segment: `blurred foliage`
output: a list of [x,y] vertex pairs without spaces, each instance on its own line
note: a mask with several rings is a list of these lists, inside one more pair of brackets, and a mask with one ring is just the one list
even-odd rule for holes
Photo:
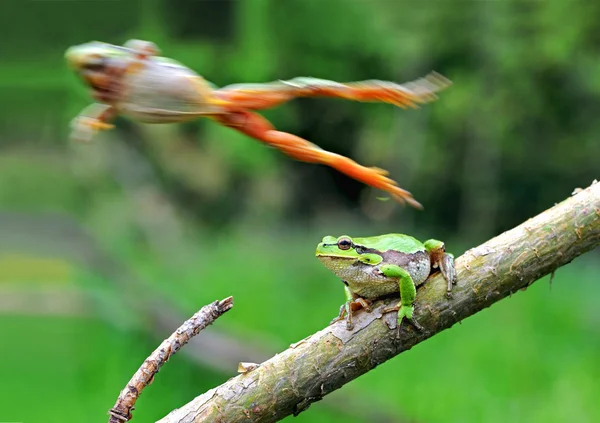
[[[97,2],[13,1],[0,3],[0,24],[5,35],[0,43],[0,213],[0,283],[0,335],[7,343],[0,356],[0,421],[51,422],[67,418],[100,422],[131,374],[168,331],[156,333],[151,318],[135,308],[153,295],[169,300],[188,316],[210,301],[233,294],[237,306],[213,327],[243,340],[260,342],[275,352],[322,327],[334,316],[343,298],[341,286],[313,257],[314,247],[323,235],[405,232],[421,238],[443,238],[456,254],[539,213],[599,176],[600,63],[597,52],[600,5],[593,2],[417,2],[382,0],[110,1]],[[357,380],[296,419],[305,422],[356,421],[432,421],[598,421],[599,367],[598,253],[559,271],[551,291],[544,282],[474,317]],[[309,76],[348,82],[372,78],[406,82],[436,70],[455,82],[437,101],[416,111],[329,99],[299,99],[264,113],[279,129],[300,135],[324,148],[387,170],[426,207],[423,213],[376,200],[378,193],[327,168],[296,162],[244,136],[205,120],[181,125],[151,126],[118,119],[116,130],[100,135],[91,146],[67,143],[69,120],[91,101],[80,81],[67,70],[62,57],[67,47],[94,39],[119,44],[132,37],[156,41],[164,55],[177,59],[219,86]],[[232,376],[178,354],[139,401],[135,419],[151,421]],[[49,218],[66,217],[92,236],[85,243]],[[335,397],[344,393],[355,399],[356,409],[335,407]],[[26,216],[32,223],[11,232],[16,216]],[[398,379],[412,380],[411,392],[398,392]],[[122,285],[132,274],[141,281],[136,287]],[[114,262],[126,268],[126,276],[117,273]],[[367,418],[371,408],[385,417]],[[98,259],[101,250],[113,261]],[[558,303],[567,297],[569,310]]]

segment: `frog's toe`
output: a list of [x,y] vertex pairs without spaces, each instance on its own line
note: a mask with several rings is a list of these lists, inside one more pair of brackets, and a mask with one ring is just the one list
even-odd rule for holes
[[102,121],[91,117],[83,116],[79,116],[72,120],[71,125],[72,130],[70,138],[74,141],[83,142],[90,142],[97,132],[114,128],[114,125]]
[[405,318],[416,330],[421,331],[423,330],[423,327],[418,323],[414,317],[414,306],[401,305],[398,310],[398,327],[401,327],[402,322]]
[[351,319],[346,318],[338,316],[332,320],[331,320],[329,324],[332,325],[338,322],[345,320],[346,324],[346,328],[347,330],[351,330],[354,328],[354,324]]
[[417,331],[421,332],[424,330],[423,326],[422,326],[413,318],[411,319],[407,319],[408,321]]
[[337,317],[330,321],[330,325],[331,325],[340,321],[344,320],[348,321],[350,320],[351,321],[349,305],[349,303],[344,303],[340,308],[340,309],[339,313]]
[[344,320],[344,318],[339,316],[331,320],[329,324],[331,325],[336,323],[342,320]]
[[367,312],[369,313],[373,311],[372,310],[370,304],[366,299],[360,297],[354,300],[355,305],[356,304],[358,304],[358,306],[362,308]]
[[89,126],[81,124],[74,124],[69,138],[73,141],[86,143],[90,142],[94,135],[97,131]]
[[382,311],[383,314],[387,313],[397,311],[400,309],[400,305],[395,305],[397,306],[392,306],[384,308]]

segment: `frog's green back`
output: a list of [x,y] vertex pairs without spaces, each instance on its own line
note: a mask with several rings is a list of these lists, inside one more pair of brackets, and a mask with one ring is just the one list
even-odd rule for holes
[[408,254],[420,251],[425,251],[424,245],[418,240],[411,236],[403,234],[387,234],[378,236],[363,238],[353,238],[354,242],[360,245],[364,245],[381,251],[394,250],[400,251]]

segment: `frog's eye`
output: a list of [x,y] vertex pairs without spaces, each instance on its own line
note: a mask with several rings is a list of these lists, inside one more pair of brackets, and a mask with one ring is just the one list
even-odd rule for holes
[[345,238],[345,237],[338,240],[337,245],[340,250],[349,250],[353,245],[352,241],[348,238]]
[[93,55],[95,56],[90,56],[86,58],[85,62],[82,66],[82,69],[93,71],[98,71],[103,69],[105,65],[105,59],[102,57],[98,55]]

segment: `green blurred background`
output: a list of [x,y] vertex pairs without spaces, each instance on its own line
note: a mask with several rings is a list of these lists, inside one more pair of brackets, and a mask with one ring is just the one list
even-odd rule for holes
[[[313,257],[316,244],[325,234],[373,235],[393,231],[443,239],[456,255],[548,208],[600,176],[600,30],[600,2],[521,1],[273,0],[4,1],[0,3],[0,320],[0,421],[41,422],[77,421],[101,422],[131,375],[163,338],[204,304],[233,294],[236,306],[167,364],[138,402],[134,421],[155,421],[177,407],[235,375],[237,361],[259,362],[328,324],[343,300],[342,285]],[[548,278],[397,357],[317,403],[291,422],[600,422],[600,284],[600,255],[595,250],[558,271],[550,287]],[[376,78],[404,82],[437,70],[455,83],[438,101],[415,111],[328,99],[300,99],[264,113],[276,126],[363,163],[385,168],[426,207],[421,212],[377,200],[378,193],[325,167],[294,162],[273,149],[206,120],[182,125],[149,126],[118,119],[116,130],[99,135],[92,145],[75,145],[67,141],[69,121],[91,101],[76,77],[67,70],[62,55],[68,46],[94,40],[120,44],[132,37],[156,41],[165,55],[181,61],[218,85],[311,76],[346,81]],[[409,379],[411,390],[400,390],[399,382]]]

